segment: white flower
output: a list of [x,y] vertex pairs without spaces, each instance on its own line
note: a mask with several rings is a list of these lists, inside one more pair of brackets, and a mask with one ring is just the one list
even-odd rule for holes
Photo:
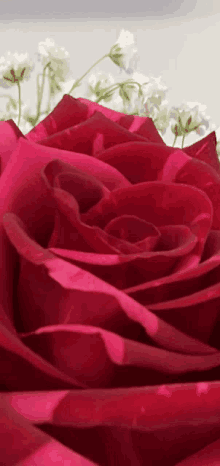
[[14,85],[16,82],[29,79],[31,71],[34,69],[34,64],[29,57],[28,53],[11,53],[9,50],[4,56],[0,57],[0,85],[5,88],[7,88]]
[[148,103],[148,105],[154,106],[158,109],[166,95],[168,88],[166,85],[161,82],[161,75],[157,78],[151,76],[149,84],[145,87],[144,92],[145,92]]
[[109,55],[113,62],[117,65],[127,73],[132,74],[137,67],[137,65],[139,58],[138,52],[135,43],[133,34],[127,30],[122,29],[118,38],[118,39],[111,49]]
[[134,37],[132,33],[130,31],[122,29],[118,38],[117,43],[118,43],[120,47],[124,48],[125,47],[130,46],[134,44]]
[[113,76],[109,73],[106,76],[103,72],[99,71],[95,74],[91,74],[88,80],[89,84],[94,87],[95,87],[98,82],[100,82],[104,85],[102,86],[109,86],[115,83],[115,80]]
[[[132,76],[132,80],[141,84],[141,87],[143,95],[141,96],[136,96],[132,95],[131,101],[129,105],[129,111],[132,113],[137,113],[141,116],[146,116],[150,117],[154,119],[158,116],[158,111],[160,110],[160,106],[163,105],[163,101],[167,103],[167,101],[164,101],[165,96],[168,89],[166,85],[161,82],[161,76],[157,78],[151,76],[149,77],[143,74],[138,72],[134,72]],[[135,90],[138,92],[138,85]],[[164,109],[162,113],[166,112]]]
[[208,130],[210,123],[210,117],[205,114],[206,106],[201,104],[197,102],[184,102],[178,107],[172,107],[170,111],[170,117],[175,119],[180,125],[179,118],[184,129],[186,133],[193,131],[200,135],[204,135],[205,131],[202,127],[203,125]]
[[38,43],[38,49],[39,57],[41,61],[43,66],[46,66],[50,61],[50,66],[56,78],[60,81],[64,82],[68,76],[69,78],[70,72],[69,61],[70,57],[69,53],[62,47],[56,45],[53,39],[48,38],[43,42]]
[[205,134],[205,129],[201,126],[200,126],[194,131],[200,136],[204,136]]
[[164,100],[164,101],[159,109],[155,120],[154,121],[156,128],[163,134],[165,134],[166,131],[169,126],[170,122],[170,118],[168,106],[168,100]]
[[[92,100],[95,100],[102,95],[106,88],[107,91],[109,87],[115,84],[115,80],[113,76],[109,73],[106,76],[103,72],[99,71],[95,74],[91,74],[87,82],[88,87],[87,89],[86,96]],[[108,97],[106,101],[111,100],[111,91],[110,94],[110,100]]]
[[141,115],[143,112],[144,114],[144,108],[140,98],[138,96],[134,96],[134,93],[131,97],[130,101],[127,103],[126,108],[127,112],[130,114],[136,114]]

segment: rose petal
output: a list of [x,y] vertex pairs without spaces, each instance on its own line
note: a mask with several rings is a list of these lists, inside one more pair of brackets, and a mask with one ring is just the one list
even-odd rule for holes
[[[171,181],[175,179],[176,174],[191,158],[185,154],[182,150],[156,144],[135,141],[133,142],[125,143],[112,147],[103,151],[97,155],[97,158],[115,168],[120,172],[133,184],[140,183],[146,181]],[[166,179],[168,173],[170,179]]]
[[[189,227],[199,240],[193,252],[191,265],[190,263],[191,257],[183,258],[183,263],[180,268],[195,266],[199,263],[206,239],[212,223],[213,212],[212,205],[207,195],[202,191],[193,186],[155,181],[156,182],[140,183],[129,188],[119,189],[111,192],[109,198],[104,198],[89,211],[82,216],[82,220],[89,225],[95,225],[104,228],[108,222],[117,216],[126,215],[134,215],[151,223],[157,227],[174,224],[178,225],[183,224]],[[193,210],[192,207],[192,195],[193,197]]]
[[112,121],[118,123],[122,127],[126,128],[131,133],[135,133],[148,139],[153,142],[163,145],[165,144],[163,140],[160,136],[152,120],[148,118],[130,115],[126,115],[122,113],[114,111],[86,99],[75,99],[68,95],[64,95],[63,98],[49,115],[31,130],[26,136],[27,139],[36,142],[45,139],[50,136],[67,128],[74,126],[91,117],[97,110]]
[[177,464],[183,466],[217,464],[219,457],[220,418],[219,405],[220,382],[163,385],[150,387],[100,390],[92,389],[84,391],[43,392],[17,394],[13,393],[6,395],[8,402],[21,415],[55,437],[64,441],[66,445],[81,453],[87,454],[101,464],[113,465],[115,456],[122,466],[126,466],[132,458],[132,465],[137,466],[144,462],[151,466],[163,464],[165,458],[169,458],[169,464],[173,466]]
[[12,119],[11,119],[7,121],[0,121],[0,129],[1,151],[0,155],[1,169],[1,176],[5,169],[10,159],[12,153],[15,149],[17,145],[18,141],[20,137],[25,138],[22,133],[16,125]]
[[213,132],[198,141],[190,146],[184,148],[184,152],[189,155],[189,156],[197,159],[203,161],[208,164],[217,171],[218,174],[220,174],[220,165],[218,157],[216,150],[216,145],[217,143],[216,134],[214,130]]
[[87,118],[93,114],[97,110],[111,120],[118,123],[122,126],[127,129],[132,133],[134,133],[149,139],[149,141],[157,143],[162,145],[166,145],[159,134],[151,118],[131,115],[124,114],[111,109],[109,109],[101,105],[83,98],[78,98],[79,101],[87,106],[88,112]]
[[45,139],[38,141],[40,145],[52,147],[64,150],[73,151],[94,156],[98,156],[98,153],[113,146],[124,143],[134,141],[146,141],[145,138],[130,132],[116,123],[110,120],[100,113],[96,111],[93,116],[86,120],[86,121],[57,133]]
[[54,367],[44,359],[23,344],[17,335],[9,331],[4,325],[0,324],[0,365],[1,381],[0,385],[2,390],[39,390],[46,387],[50,389],[70,388],[74,386],[81,386],[85,388],[86,385],[70,377],[58,369]]
[[75,99],[68,95],[64,95],[60,102],[57,105],[50,114],[39,123],[28,133],[26,135],[27,140],[35,142],[42,140],[54,134],[67,128],[75,125],[81,122],[86,120],[87,116],[87,107],[77,99]]
[[21,334],[22,341],[34,351],[65,374],[91,387],[109,387],[132,386],[135,379],[135,386],[144,385],[154,385],[165,382],[169,383],[179,382],[181,377],[184,373],[184,381],[192,381],[197,374],[205,371],[207,381],[209,369],[216,368],[216,374],[219,374],[220,358],[220,352],[209,355],[186,355],[178,354],[148,345],[123,338],[111,332],[96,327],[77,325],[57,325],[44,327],[31,333]]
[[40,466],[44,464],[48,466],[53,466],[55,463],[60,466],[72,464],[82,466],[98,466],[97,463],[94,463],[58,442],[47,434],[38,429],[25,419],[17,410],[13,409],[6,395],[1,394],[0,399],[1,414],[0,433],[1,440],[0,449],[0,453],[2,465],[7,466],[26,466],[33,465]]
[[[18,290],[19,314],[21,319],[19,332],[26,332],[35,330],[46,325],[67,323],[74,324],[83,324],[97,326],[122,335],[126,338],[134,337],[136,331],[139,336],[143,328],[146,336],[142,333],[142,337],[146,343],[150,340],[167,349],[176,350],[183,353],[205,353],[210,352],[210,348],[198,341],[185,335],[160,319],[124,293],[108,284],[91,274],[63,260],[53,256],[48,250],[44,249],[26,234],[22,220],[16,218],[15,214],[9,213],[4,215],[4,226],[11,241],[22,259],[21,264],[20,282]],[[54,310],[51,314],[51,305]],[[30,306],[33,313],[29,312]]]

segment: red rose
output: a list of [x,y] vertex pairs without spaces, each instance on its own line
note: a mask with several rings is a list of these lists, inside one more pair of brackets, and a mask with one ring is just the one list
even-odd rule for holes
[[1,432],[0,461],[3,466],[50,466],[57,464],[64,466],[165,466],[206,466],[220,463],[220,189],[220,172],[214,132],[193,145],[182,150],[166,146],[150,118],[124,115],[83,99],[74,99],[66,94],[51,114],[24,137],[12,120],[0,123],[1,157],[1,206],[0,243],[1,265],[0,298],[0,348]]

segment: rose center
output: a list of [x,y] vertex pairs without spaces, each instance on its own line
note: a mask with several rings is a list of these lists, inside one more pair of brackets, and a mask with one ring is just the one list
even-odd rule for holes
[[127,241],[131,243],[137,243],[149,237],[153,237],[158,238],[160,235],[160,233],[154,225],[145,221],[145,220],[139,218],[133,215],[123,215],[110,221],[105,228],[104,231],[109,234],[116,237],[116,238],[121,239]]

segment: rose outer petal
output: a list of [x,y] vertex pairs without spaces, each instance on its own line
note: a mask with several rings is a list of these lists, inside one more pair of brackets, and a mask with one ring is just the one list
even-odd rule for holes
[[0,450],[1,463],[5,466],[28,466],[32,465],[37,466],[45,465],[48,466],[54,466],[55,463],[61,466],[65,465],[94,466],[98,466],[97,464],[80,455],[48,435],[28,421],[12,407],[10,401],[5,394],[0,394],[0,408],[1,412],[0,435],[1,439]]
[[10,159],[12,152],[15,150],[18,143],[19,138],[25,138],[22,133],[16,125],[12,119],[11,119],[7,121],[0,121],[0,138],[1,142],[0,161],[0,170],[1,176],[7,165]]
[[213,132],[198,141],[190,146],[188,146],[184,148],[184,152],[189,155],[189,156],[197,159],[203,161],[208,164],[217,171],[217,172],[220,176],[220,164],[216,149],[217,140],[215,131],[213,131]]
[[216,368],[220,365],[220,352],[215,352],[211,355],[184,355],[158,348],[145,344],[126,339],[109,331],[87,325],[78,325],[64,324],[44,327],[33,332],[20,334],[22,341],[35,352],[65,374],[91,388],[106,387],[132,386],[134,379],[136,386],[148,384],[155,385],[166,381],[170,383],[179,382],[182,375],[190,381],[195,377],[195,373],[206,371],[206,378],[208,370]]
[[97,110],[112,121],[117,123],[128,130],[132,133],[138,134],[150,140],[150,141],[165,145],[164,141],[160,136],[152,120],[148,118],[138,116],[128,115],[109,109],[86,99],[75,99],[68,95],[64,95],[62,99],[50,114],[30,131],[26,136],[28,140],[36,142],[44,139],[54,134],[76,125],[90,118]]
[[23,344],[18,335],[9,331],[4,325],[0,324],[0,371],[1,375],[0,388],[3,390],[32,390],[41,389],[47,387],[50,389],[70,388],[74,386],[81,386],[85,388],[87,386],[79,381],[70,377],[52,365],[29,348]]
[[143,137],[130,132],[118,124],[110,120],[100,113],[96,111],[92,117],[77,125],[66,129],[38,142],[40,145],[52,147],[64,150],[73,151],[97,157],[98,153],[113,146],[124,143],[134,141],[146,141],[146,138]]
[[68,391],[24,393],[11,393],[4,396],[14,411],[23,416],[26,421],[45,430],[63,440],[67,446],[104,465],[108,456],[110,465],[114,464],[114,454],[123,466],[127,466],[132,458],[132,465],[137,466],[144,462],[150,466],[163,464],[165,458],[169,458],[169,464],[181,466],[204,466],[218,464],[219,457],[220,429],[219,425],[220,417],[219,399],[220,389],[220,382],[199,382],[199,383],[163,385],[126,388],[127,389],[92,389],[84,391],[74,390]]

